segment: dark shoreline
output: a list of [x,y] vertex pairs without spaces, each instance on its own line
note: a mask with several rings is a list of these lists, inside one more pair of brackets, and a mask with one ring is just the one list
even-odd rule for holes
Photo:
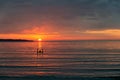
[[[84,41],[82,42],[87,41],[96,41],[94,42],[99,41],[120,41],[120,40],[44,40],[41,42],[75,42]],[[0,39],[0,42],[39,42],[37,40],[33,40],[21,39]]]
[[120,80],[120,77],[82,77],[76,76],[78,77],[68,76],[70,77],[66,76],[38,76],[34,75],[30,75],[28,76],[0,76],[0,80]]
[[21,39],[0,39],[0,42],[33,42],[33,40],[29,40]]

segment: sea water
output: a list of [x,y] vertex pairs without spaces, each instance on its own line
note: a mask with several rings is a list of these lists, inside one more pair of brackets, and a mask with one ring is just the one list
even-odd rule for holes
[[[100,41],[89,41],[85,40],[87,41],[52,41],[32,42],[0,42],[0,76],[18,76],[35,75],[42,76],[46,75],[59,76],[72,76],[91,77],[104,77],[119,76],[120,74],[120,41],[106,41],[108,40],[102,41],[104,40]],[[37,55],[37,50],[38,48],[43,49],[43,53],[38,53]]]

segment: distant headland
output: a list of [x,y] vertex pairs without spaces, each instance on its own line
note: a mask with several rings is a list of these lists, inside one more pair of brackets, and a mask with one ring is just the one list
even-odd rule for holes
[[33,42],[33,40],[20,39],[0,39],[0,42]]

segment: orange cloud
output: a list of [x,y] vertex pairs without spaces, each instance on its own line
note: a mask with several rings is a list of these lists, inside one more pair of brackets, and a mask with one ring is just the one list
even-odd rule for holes
[[0,34],[0,38],[9,39],[36,39],[44,37],[43,36],[31,34]]
[[102,34],[107,35],[120,36],[120,29],[109,29],[107,30],[95,30],[93,31],[89,30],[84,33],[93,34]]
[[41,34],[42,35],[38,34],[0,34],[0,38],[5,39],[25,39],[36,40],[40,38],[43,40],[52,40],[50,39],[54,40],[55,38],[55,40],[61,38],[59,36],[61,35],[53,35]]

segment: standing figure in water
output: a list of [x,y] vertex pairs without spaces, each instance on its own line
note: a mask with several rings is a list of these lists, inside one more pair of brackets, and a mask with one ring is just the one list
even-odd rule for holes
[[42,54],[43,56],[43,51],[44,53],[42,46],[42,42],[41,44],[42,39],[38,39],[38,46],[37,51],[37,55]]
[[37,48],[37,54],[43,54],[43,49],[41,49]]

